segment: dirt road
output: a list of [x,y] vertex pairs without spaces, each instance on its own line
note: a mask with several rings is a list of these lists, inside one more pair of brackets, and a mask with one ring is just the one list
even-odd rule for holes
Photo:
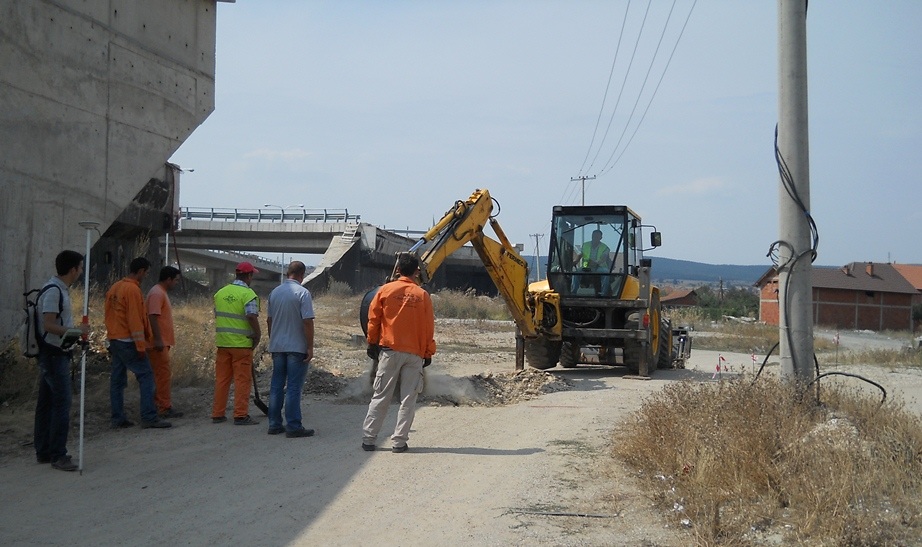
[[[0,515],[0,545],[136,545],[165,544],[354,545],[361,543],[399,545],[686,545],[694,543],[685,530],[666,524],[624,470],[606,463],[610,433],[647,395],[681,378],[711,381],[718,353],[696,350],[687,370],[660,371],[649,381],[627,379],[619,369],[555,371],[570,387],[505,406],[426,404],[419,409],[407,453],[394,455],[383,437],[376,452],[362,452],[360,426],[366,410],[365,401],[330,395],[307,395],[304,401],[305,423],[319,432],[312,438],[293,439],[266,435],[266,422],[250,428],[209,422],[206,402],[167,430],[107,430],[89,439],[84,448],[84,474],[57,472],[35,462],[28,450],[0,459],[0,479],[6,499]],[[512,370],[512,354],[505,350],[486,349],[465,359],[449,351],[429,369],[429,389],[436,402],[439,390],[458,391],[472,369]],[[887,380],[909,391],[920,389],[922,376]],[[722,353],[738,369],[750,362],[749,356]],[[393,428],[396,410],[392,408],[384,432]],[[76,434],[69,445],[77,458]]]

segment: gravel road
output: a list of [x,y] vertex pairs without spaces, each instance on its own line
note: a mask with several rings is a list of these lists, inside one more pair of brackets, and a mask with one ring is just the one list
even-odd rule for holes
[[[28,449],[0,459],[0,478],[7,501],[0,515],[0,545],[139,545],[162,544],[354,545],[364,543],[395,545],[691,545],[693,539],[658,515],[624,470],[606,463],[610,434],[647,395],[677,380],[712,381],[718,352],[695,350],[686,370],[658,371],[652,380],[627,379],[622,369],[554,370],[571,388],[520,400],[504,406],[425,404],[419,409],[407,453],[391,454],[384,438],[375,452],[362,452],[360,427],[366,408],[364,400],[333,395],[305,395],[306,426],[317,429],[316,437],[295,439],[266,435],[265,419],[254,428],[210,423],[206,409],[210,392],[198,394],[203,403],[167,430],[104,431],[86,441],[83,473],[61,473],[35,463]],[[513,357],[504,342],[509,333],[472,333],[482,346],[466,346],[462,335],[454,351],[448,345],[430,369],[430,393],[458,387],[465,376],[480,372],[513,370]],[[876,369],[873,374],[908,398],[922,392],[922,375]],[[736,371],[752,365],[749,354],[721,353]],[[327,350],[327,360],[361,360],[361,350]],[[385,431],[393,428],[396,410],[392,407]],[[71,436],[71,453],[77,457],[76,435]],[[353,388],[360,391],[362,378],[352,378]]]

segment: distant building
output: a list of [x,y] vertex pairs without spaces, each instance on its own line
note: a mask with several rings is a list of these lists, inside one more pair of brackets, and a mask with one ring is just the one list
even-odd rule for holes
[[690,307],[698,305],[698,297],[694,289],[676,289],[661,298],[661,305],[667,307]]
[[[812,272],[813,302],[813,325],[843,329],[866,330],[913,330],[912,305],[920,291],[891,264],[866,262],[853,262],[841,268],[813,267]],[[755,284],[760,290],[760,308],[759,319],[766,324],[779,325],[778,274],[774,268],[770,268]]]
[[897,264],[893,264],[893,267],[917,290],[917,294],[913,298],[913,305],[918,305],[922,304],[922,265]]

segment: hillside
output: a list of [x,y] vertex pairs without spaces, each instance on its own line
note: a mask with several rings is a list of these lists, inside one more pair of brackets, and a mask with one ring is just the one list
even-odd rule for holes
[[670,282],[687,281],[710,283],[722,280],[726,283],[732,283],[752,285],[769,269],[771,265],[731,265],[725,264],[717,265],[657,257],[653,257],[652,262],[652,277],[656,280],[661,280]]
[[[752,285],[769,269],[770,265],[729,265],[725,264],[717,265],[658,257],[652,257],[652,276],[654,280],[675,284],[682,282],[687,282],[704,284],[717,283],[722,280],[726,283]],[[529,256],[523,256],[529,265],[533,276],[535,269],[534,255]],[[541,272],[546,268],[547,257],[541,257]]]

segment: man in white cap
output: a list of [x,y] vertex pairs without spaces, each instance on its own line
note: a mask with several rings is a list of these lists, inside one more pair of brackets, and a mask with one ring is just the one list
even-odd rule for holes
[[252,385],[252,370],[253,349],[259,344],[261,332],[258,320],[259,304],[258,296],[250,287],[254,274],[259,271],[249,262],[241,262],[236,267],[236,279],[218,291],[214,296],[216,337],[215,389],[213,402],[212,423],[221,423],[227,421],[226,411],[231,381],[235,384],[234,401],[234,425],[254,425],[260,423],[249,416],[249,392]]

